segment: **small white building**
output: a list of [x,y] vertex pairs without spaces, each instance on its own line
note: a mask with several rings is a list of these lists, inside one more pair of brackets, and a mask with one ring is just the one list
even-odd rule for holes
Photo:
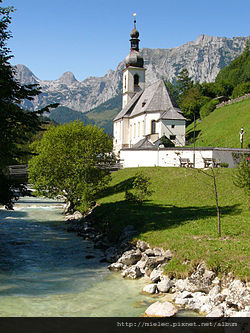
[[152,145],[155,143],[160,144],[162,137],[170,146],[185,146],[185,119],[182,112],[171,95],[163,80],[160,80],[145,88],[145,71],[143,58],[139,52],[139,33],[136,27],[136,21],[134,21],[134,28],[130,34],[131,50],[125,60],[126,67],[123,72],[123,88],[122,109],[119,114],[115,117],[113,130],[114,142],[114,152],[118,155],[121,150],[125,148],[135,148],[142,143]]

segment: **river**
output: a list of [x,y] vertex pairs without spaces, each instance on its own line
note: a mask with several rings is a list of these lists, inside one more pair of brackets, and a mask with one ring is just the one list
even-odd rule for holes
[[[67,233],[62,212],[63,204],[57,201],[32,197],[24,197],[16,203],[14,211],[7,211],[0,208],[0,317],[36,317],[40,316],[47,317],[53,316],[76,317],[93,317],[98,316],[111,317],[133,317],[142,315],[146,308],[157,299],[141,294],[145,280],[123,280],[119,274],[108,272],[107,263],[100,263],[102,252],[94,248],[92,243],[84,240],[73,233]],[[93,256],[87,260],[86,256]]]

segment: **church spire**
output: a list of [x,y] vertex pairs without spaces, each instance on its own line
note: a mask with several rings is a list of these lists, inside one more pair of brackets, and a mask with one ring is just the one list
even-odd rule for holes
[[138,39],[139,35],[139,33],[137,29],[136,28],[136,13],[133,14],[134,18],[134,27],[130,34],[131,38],[130,40],[131,44],[131,52],[132,50],[139,51],[139,42],[140,40]]

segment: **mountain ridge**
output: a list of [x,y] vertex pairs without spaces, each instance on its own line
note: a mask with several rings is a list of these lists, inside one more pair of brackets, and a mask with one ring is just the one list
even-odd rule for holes
[[[214,80],[221,68],[226,66],[243,51],[246,41],[250,37],[235,37],[231,38],[200,35],[195,41],[191,41],[177,47],[166,49],[156,49],[144,48],[140,51],[144,58],[145,67],[147,68],[146,75],[146,85],[149,85],[159,79],[163,79],[174,82],[178,74],[183,68],[187,68],[193,80],[201,82],[205,81],[210,82]],[[25,65],[16,65],[16,78],[23,84],[35,83],[40,85],[43,93],[35,97],[33,101],[25,101],[24,107],[35,110],[51,103],[58,103],[75,111],[86,112],[95,108],[121,93],[122,70],[125,68],[123,59],[118,65],[116,70],[109,70],[103,77],[89,77],[81,81],[76,80],[74,74],[70,72],[64,72],[58,80],[40,80]]]

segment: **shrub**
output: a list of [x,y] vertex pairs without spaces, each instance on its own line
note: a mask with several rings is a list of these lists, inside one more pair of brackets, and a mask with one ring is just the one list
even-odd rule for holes
[[216,107],[217,104],[219,104],[219,100],[218,99],[215,99],[211,100],[201,107],[200,112],[201,119],[203,119],[209,115]]
[[145,201],[147,197],[151,196],[153,192],[149,188],[151,184],[150,179],[150,178],[146,176],[141,173],[137,173],[133,182],[132,187],[132,192],[128,190],[126,190],[125,195],[125,200],[136,203],[141,204]]
[[221,167],[228,168],[229,164],[225,162],[222,162],[220,165]]
[[236,98],[244,95],[248,93],[250,93],[250,82],[243,82],[245,83],[241,83],[236,86],[233,91],[232,94],[231,98]]
[[248,156],[244,156],[241,161],[238,165],[235,171],[233,181],[235,186],[236,185],[238,187],[243,188],[248,197],[250,196],[250,157]]

